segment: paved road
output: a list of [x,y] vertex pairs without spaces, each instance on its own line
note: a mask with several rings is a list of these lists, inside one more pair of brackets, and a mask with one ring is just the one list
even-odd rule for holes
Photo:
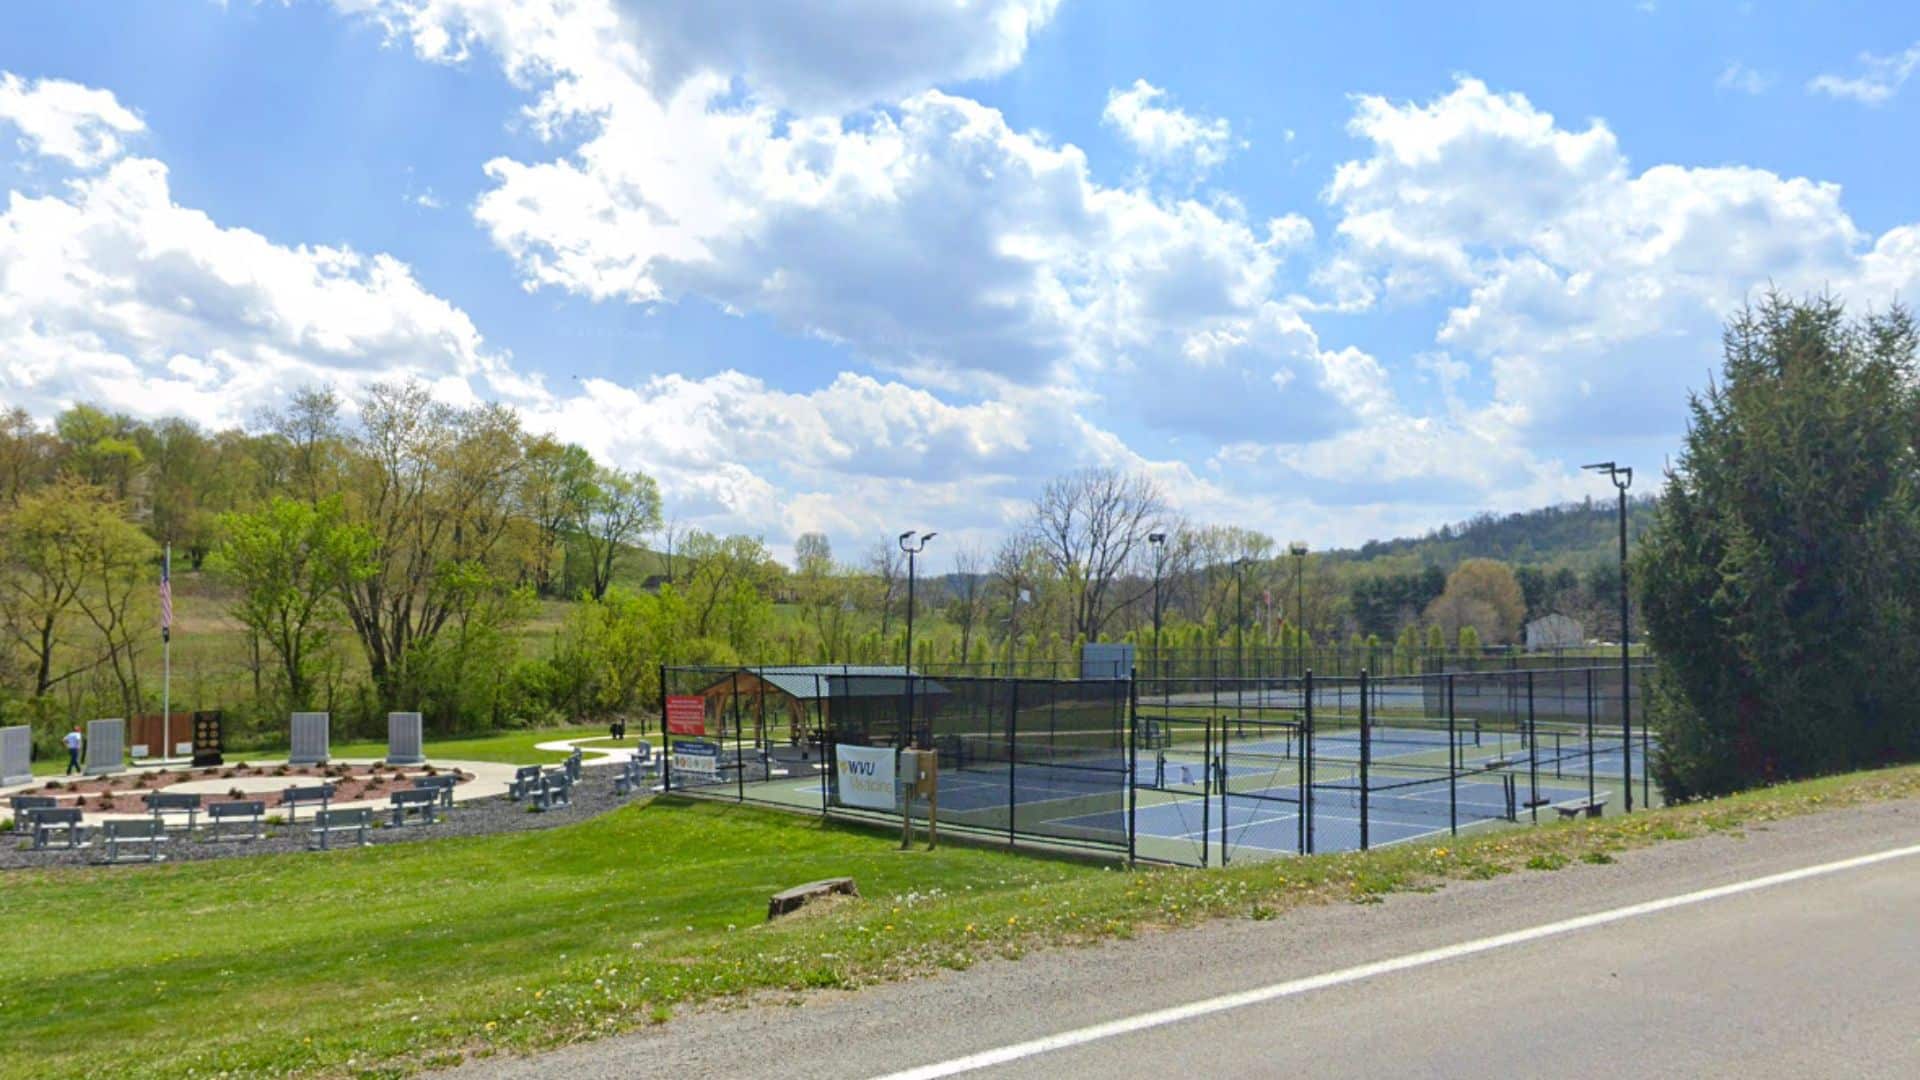
[[[1161,1075],[1470,1076],[1916,1076],[1920,1066],[1920,856],[1911,856],[1631,918],[1031,1056],[967,1075],[1005,1077]],[[1634,853],[1613,864],[1454,885],[1435,893],[1295,913],[1274,922],[1230,922],[1088,949],[1064,950],[902,985],[694,1016],[652,1032],[578,1047],[530,1061],[474,1063],[465,1075],[858,1077],[925,1065],[1161,1009],[1840,859],[1920,843],[1920,803],[1847,810]]]

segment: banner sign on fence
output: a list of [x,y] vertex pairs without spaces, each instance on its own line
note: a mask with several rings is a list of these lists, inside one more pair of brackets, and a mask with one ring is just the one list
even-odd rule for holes
[[666,726],[668,734],[701,736],[705,735],[705,699],[696,695],[682,696],[669,696],[665,702]]
[[898,804],[895,790],[896,776],[895,750],[889,747],[872,747],[838,744],[836,750],[839,800],[845,806],[887,810],[894,810]]
[[687,773],[710,778],[717,777],[719,746],[715,743],[695,741],[681,741],[672,744],[671,767],[675,774]]

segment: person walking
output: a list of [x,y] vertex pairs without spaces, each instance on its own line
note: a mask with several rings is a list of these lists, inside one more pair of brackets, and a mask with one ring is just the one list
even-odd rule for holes
[[64,737],[63,742],[69,753],[69,759],[66,771],[66,776],[83,771],[81,764],[80,757],[83,739],[80,729],[76,726]]

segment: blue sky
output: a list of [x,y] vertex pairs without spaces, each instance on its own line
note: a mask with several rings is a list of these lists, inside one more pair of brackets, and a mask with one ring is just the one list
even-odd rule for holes
[[909,525],[988,545],[1047,477],[1086,464],[1148,470],[1193,519],[1342,544],[1598,491],[1576,465],[1603,456],[1655,467],[1678,444],[1686,393],[1713,370],[1720,318],[1759,288],[1830,289],[1861,307],[1911,297],[1920,278],[1920,207],[1914,206],[1920,15],[1900,5],[1722,3],[1181,5],[1022,0],[666,4],[647,0],[315,0],[130,5],[85,1],[0,7],[0,283],[0,398],[45,418],[76,399],[233,425],[306,383],[417,377],[451,400],[502,400],[611,463],[656,474],[680,522],[762,534],[779,551],[800,531],[826,530],[846,554]]

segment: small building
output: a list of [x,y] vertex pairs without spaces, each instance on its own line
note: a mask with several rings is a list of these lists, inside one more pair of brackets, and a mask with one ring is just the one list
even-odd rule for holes
[[1584,629],[1580,622],[1564,614],[1552,613],[1526,623],[1523,631],[1525,648],[1529,651],[1540,651],[1581,646],[1587,641]]
[[[832,729],[834,741],[892,744],[898,736],[908,709],[908,668],[896,665],[802,665],[743,668],[717,677],[698,692],[705,700],[708,719],[723,737],[747,738],[742,732],[753,732],[753,742],[766,744],[779,737],[791,745]],[[913,708],[919,727],[926,727],[950,692],[938,682],[917,674],[912,680]]]

